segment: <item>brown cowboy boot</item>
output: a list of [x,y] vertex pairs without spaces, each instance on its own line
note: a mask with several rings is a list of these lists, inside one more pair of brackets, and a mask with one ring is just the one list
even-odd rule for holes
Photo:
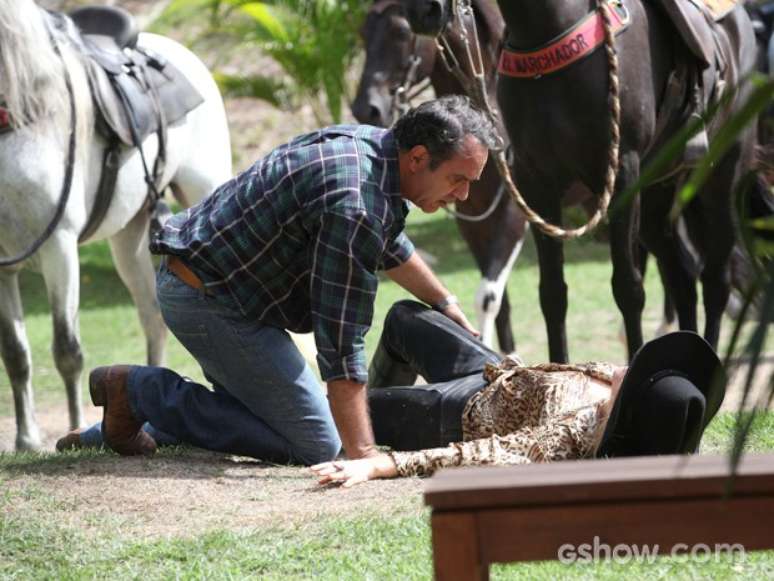
[[56,451],[61,452],[68,450],[80,449],[82,446],[80,435],[84,430],[84,428],[79,428],[72,430],[56,442]]
[[123,365],[96,367],[89,376],[90,395],[94,405],[104,407],[102,427],[103,440],[105,445],[121,455],[152,455],[156,450],[156,441],[142,429],[143,422],[136,419],[132,413],[129,404],[126,382],[132,366]]

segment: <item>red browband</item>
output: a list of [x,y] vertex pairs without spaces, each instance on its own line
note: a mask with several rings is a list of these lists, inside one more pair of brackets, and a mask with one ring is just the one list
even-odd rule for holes
[[[497,71],[502,75],[520,78],[537,78],[557,71],[589,55],[605,41],[604,21],[596,9],[568,31],[541,48],[534,51],[515,51],[504,48],[501,53]],[[606,7],[610,15],[613,34],[619,34],[631,23],[629,13],[620,0],[608,0]]]

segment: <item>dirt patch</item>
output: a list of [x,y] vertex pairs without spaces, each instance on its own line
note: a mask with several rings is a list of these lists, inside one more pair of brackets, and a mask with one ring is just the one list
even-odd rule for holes
[[149,459],[125,459],[107,453],[91,458],[75,458],[71,461],[31,463],[5,470],[4,495],[11,501],[0,507],[0,513],[7,517],[20,516],[37,520],[51,520],[66,528],[76,528],[85,534],[96,534],[112,528],[124,535],[141,538],[183,536],[215,529],[238,531],[272,526],[300,526],[338,515],[407,513],[420,510],[422,481],[411,479],[367,483],[348,490],[318,487],[306,469],[270,466],[248,460],[194,450],[188,450],[168,456],[162,455]]
[[[108,452],[85,456],[65,454],[53,458],[46,456],[26,456],[0,469],[4,503],[0,498],[0,515],[55,522],[66,528],[75,528],[87,535],[113,528],[122,535],[141,538],[183,536],[215,529],[238,531],[270,526],[300,526],[337,515],[376,514],[403,514],[421,510],[422,480],[416,479],[370,482],[348,490],[319,487],[306,468],[269,465],[251,459],[186,448],[164,450],[152,458],[123,458]],[[38,414],[47,449],[51,449],[66,417],[64,407]],[[0,439],[5,447],[13,441],[15,428],[12,418],[0,418]],[[88,413],[93,419],[95,410]]]

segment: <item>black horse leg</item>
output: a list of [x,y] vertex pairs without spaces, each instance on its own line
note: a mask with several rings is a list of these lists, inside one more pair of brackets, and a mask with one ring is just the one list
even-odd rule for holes
[[[675,304],[662,267],[657,260],[657,266],[663,290],[663,301],[662,320],[658,329],[655,336],[660,336],[666,333],[676,324],[677,318],[677,314]],[[640,242],[637,249],[639,256],[639,268],[643,281],[646,277],[649,254],[646,247]]]
[[[641,270],[641,258],[639,254],[638,229],[638,217],[639,203],[635,200],[610,213],[610,245],[613,268],[612,287],[615,300],[624,320],[629,358],[633,355],[643,342],[641,324],[641,317],[645,299]],[[623,155],[616,186],[616,192],[622,192],[637,181],[639,174],[639,155],[633,151]]]
[[642,192],[640,199],[641,206],[640,237],[648,249],[657,259],[665,290],[674,302],[678,317],[680,329],[697,331],[696,308],[697,299],[695,261],[690,252],[686,247],[668,216],[672,204],[674,192],[674,183],[654,185]]
[[515,343],[512,330],[510,316],[510,306],[507,288],[503,293],[501,305],[495,321],[500,349],[505,354],[513,353],[515,350]]
[[[539,291],[541,309],[544,317],[548,337],[549,357],[551,362],[565,363],[569,361],[566,334],[567,288],[563,272],[564,257],[562,240],[543,234],[536,226],[532,228],[537,250],[540,274]],[[542,182],[526,172],[516,172],[521,176],[520,185],[527,198],[527,203],[547,221],[561,226],[561,197],[556,193],[546,193],[563,191],[552,187],[548,181]]]
[[663,316],[661,325],[659,329],[659,333],[662,334],[666,333],[677,321],[677,315],[676,306],[672,296],[672,292],[668,285],[665,273],[663,268],[659,263],[658,265],[659,275],[661,280],[664,294],[663,309]]
[[685,214],[686,223],[698,246],[704,261],[701,277],[705,312],[705,338],[713,347],[717,348],[722,317],[730,294],[730,259],[735,239],[735,233],[731,200],[731,193],[737,185],[739,150],[735,147],[717,166],[712,176],[702,189],[698,197]]

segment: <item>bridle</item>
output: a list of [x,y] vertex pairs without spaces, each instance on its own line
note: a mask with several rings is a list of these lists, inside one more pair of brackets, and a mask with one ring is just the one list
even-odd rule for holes
[[[409,53],[402,70],[402,80],[392,92],[392,99],[390,105],[391,118],[403,115],[412,107],[412,101],[430,85],[430,78],[428,77],[417,83],[417,73],[423,61],[419,51],[419,42],[418,35],[412,33],[411,45]],[[371,7],[370,12],[380,16],[390,8],[398,8],[402,10],[403,6],[400,0],[380,0]]]
[[[438,37],[433,39],[439,56],[445,67],[462,85],[466,93],[488,103],[486,88],[486,75],[483,69],[483,62],[474,13],[470,3],[466,1],[466,6],[458,5],[458,0],[453,0],[453,12],[460,15],[460,19],[471,19],[470,32],[467,22],[462,22],[460,27],[454,27],[447,24]],[[429,86],[431,80],[427,77],[417,84],[416,75],[423,60],[418,50],[418,35],[413,33],[410,53],[405,64],[402,83],[395,89],[391,106],[391,112],[403,115],[411,106],[411,102]],[[455,33],[455,28],[465,46],[467,59],[471,66],[472,75],[467,74],[462,67],[449,41],[449,36]],[[387,8],[395,6],[403,8],[399,0],[382,0],[375,4],[373,9],[376,14],[382,14]],[[471,44],[474,48],[475,54],[471,51]],[[470,41],[471,34],[474,39]]]
[[418,35],[412,34],[411,49],[404,68],[403,80],[394,91],[391,103],[391,114],[392,118],[405,114],[412,106],[412,101],[429,87],[431,80],[427,77],[421,81],[416,81],[417,72],[422,62],[422,58],[418,50]]
[[[412,101],[419,95],[427,89],[431,82],[430,76],[417,83],[417,72],[423,61],[419,49],[419,35],[412,33],[411,47],[403,69],[402,81],[393,92],[390,108],[392,118],[405,114],[412,106]],[[448,72],[454,75],[461,84],[466,93],[471,94],[470,80],[462,68],[449,42],[450,27],[446,27],[439,37],[433,39],[439,56]],[[488,219],[501,202],[505,191],[504,187],[500,186],[495,197],[487,208],[479,215],[469,215],[444,207],[444,210],[458,220],[470,222],[479,222]],[[398,0],[382,0],[373,6],[372,11],[378,15],[382,14],[390,7],[403,7]],[[480,52],[477,33],[474,24],[475,46]],[[484,79],[483,90],[486,95],[486,83]],[[478,71],[485,77],[482,66]],[[481,58],[479,53],[479,61],[484,62]],[[469,14],[474,18],[472,10]],[[463,39],[466,32],[462,32]]]

